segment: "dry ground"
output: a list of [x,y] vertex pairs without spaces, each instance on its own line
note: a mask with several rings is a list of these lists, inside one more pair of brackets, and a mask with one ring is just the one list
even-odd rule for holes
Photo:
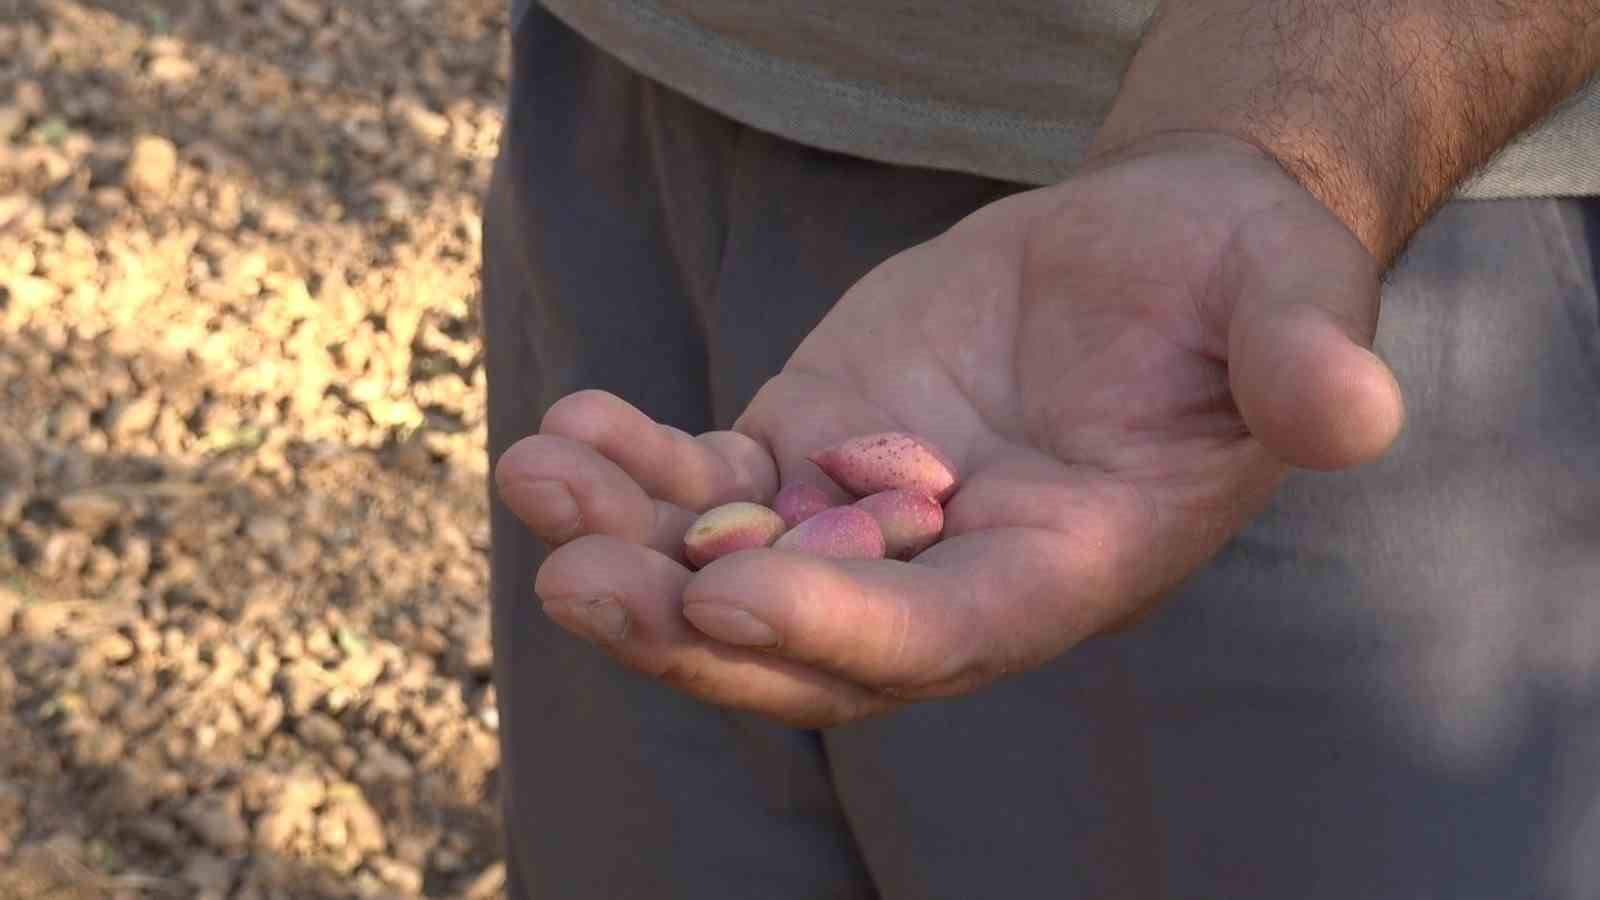
[[0,897],[498,897],[496,707],[488,685],[482,379],[476,317],[479,200],[496,144],[508,67],[503,0],[0,0]]

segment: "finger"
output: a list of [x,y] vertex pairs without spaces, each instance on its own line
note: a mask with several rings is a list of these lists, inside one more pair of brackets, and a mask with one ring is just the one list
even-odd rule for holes
[[798,727],[820,727],[854,721],[894,706],[893,700],[827,674],[789,661],[714,642],[690,627],[681,613],[681,597],[694,576],[672,560],[639,546],[601,535],[578,539],[553,552],[539,572],[534,587],[548,614],[565,628],[594,642],[623,665],[666,683],[707,703],[755,712]]
[[[912,562],[830,560],[771,549],[736,554],[708,568],[686,589],[684,615],[702,631],[732,645],[759,646],[757,620],[771,630],[765,651],[899,697],[918,698],[963,693],[1009,673],[1040,666],[1081,641],[1124,623],[1212,554],[1271,495],[1272,471],[1228,486],[1234,500],[1183,497],[1208,512],[1203,517],[1172,512],[1185,506],[1149,504],[1137,488],[1101,473],[1023,459],[983,468],[949,503],[946,537]],[[1242,438],[1240,453],[1261,452]]]
[[555,547],[586,534],[606,535],[650,547],[673,558],[681,558],[683,537],[695,515],[672,504],[652,498],[618,466],[588,445],[558,437],[535,435],[519,440],[500,457],[494,473],[497,491],[508,506],[538,538]]
[[1222,286],[1231,304],[1228,331],[1230,385],[1239,408],[1253,434],[1286,464],[1329,471],[1369,462],[1381,456],[1397,438],[1404,421],[1404,401],[1395,375],[1371,350],[1378,318],[1380,290],[1379,265],[1356,238],[1330,217],[1309,211],[1298,221],[1285,222],[1282,215],[1242,229],[1222,270],[1227,273]]
[[[1136,531],[1123,510],[1101,498],[1060,485],[1033,495],[1040,502],[1037,525],[1017,516],[1018,525],[963,532],[953,517],[962,504],[981,502],[989,491],[981,477],[967,483],[951,504],[952,519],[945,539],[910,563],[883,560],[840,561],[772,550],[736,554],[701,573],[685,594],[685,617],[709,634],[736,645],[760,629],[727,627],[745,615],[768,626],[780,641],[767,651],[900,697],[928,697],[964,692],[1008,672],[1030,667],[1061,652],[1113,618],[1111,607],[1128,592],[1118,583],[1120,544]],[[1057,530],[1064,516],[1075,527]],[[1057,500],[1054,511],[1045,510],[1051,498]]]
[[[883,560],[835,560],[774,550],[753,551],[730,557],[707,569],[686,591],[684,616],[703,632],[731,646],[756,646],[773,656],[810,666],[891,696],[910,699],[960,694],[1028,666],[1048,650],[1063,650],[1091,629],[1084,623],[1067,623],[1069,600],[1056,594],[1070,570],[1052,554],[1038,555],[1055,537],[1021,529],[973,535],[943,542],[912,563]],[[1052,609],[1051,623],[1039,620],[1033,633],[1008,628],[1003,620],[1020,614],[1022,608]]]
[[540,434],[562,437],[589,445],[614,462],[648,494],[697,513],[735,499],[762,502],[770,499],[777,489],[777,473],[772,459],[758,443],[743,435],[732,432],[712,432],[696,437],[674,427],[662,425],[620,398],[606,392],[591,390],[568,395],[552,406],[541,423]]

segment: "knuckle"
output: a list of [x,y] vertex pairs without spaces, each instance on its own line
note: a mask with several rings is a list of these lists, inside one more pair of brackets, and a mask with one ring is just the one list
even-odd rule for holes
[[721,431],[702,434],[696,439],[715,458],[726,474],[724,487],[719,496],[713,499],[720,503],[738,500],[758,501],[775,491],[776,471],[770,456],[760,444],[748,436],[730,431]]
[[525,477],[539,457],[540,438],[535,435],[527,435],[520,438],[504,450],[494,459],[492,473],[496,486],[503,490],[506,485],[521,477]]
[[945,698],[969,694],[1004,677],[1010,672],[1009,668],[986,658],[973,658],[936,675],[913,679],[904,679],[875,686],[875,693],[894,701],[903,702]]
[[705,666],[693,661],[679,658],[668,658],[652,666],[647,670],[651,676],[667,684],[679,689],[691,691],[702,684],[706,678]]
[[556,435],[594,445],[602,443],[610,432],[610,424],[618,399],[604,391],[596,389],[585,389],[566,396],[556,401],[544,415],[540,425],[540,433]]

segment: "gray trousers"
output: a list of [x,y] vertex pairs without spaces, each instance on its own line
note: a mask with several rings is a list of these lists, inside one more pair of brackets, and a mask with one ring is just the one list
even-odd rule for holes
[[[1043,669],[981,692],[817,734],[702,705],[622,668],[545,620],[531,591],[544,551],[498,502],[493,511],[493,608],[510,888],[512,898],[887,898],[893,900],[1000,898],[1596,899],[1600,894],[1600,216],[1594,199],[1452,203],[1421,232],[1389,283],[1378,344],[1408,393],[1410,424],[1391,457],[1355,473],[1293,475],[1266,514],[1134,632],[1092,641]],[[959,174],[900,168],[809,149],[731,122],[627,70],[535,7],[519,21],[508,129],[487,204],[483,295],[493,455],[536,428],[544,409],[571,390],[600,387],[689,432],[727,426],[847,286],[877,263],[1019,187]]]

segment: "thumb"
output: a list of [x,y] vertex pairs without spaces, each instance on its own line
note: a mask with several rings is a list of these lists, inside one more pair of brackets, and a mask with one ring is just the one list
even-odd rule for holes
[[1231,305],[1228,328],[1229,381],[1235,400],[1251,432],[1283,463],[1307,469],[1336,470],[1378,459],[1398,437],[1405,415],[1402,392],[1391,370],[1371,350],[1378,317],[1381,282],[1379,263],[1338,220],[1320,206],[1257,218],[1241,226],[1223,262],[1221,288]]

